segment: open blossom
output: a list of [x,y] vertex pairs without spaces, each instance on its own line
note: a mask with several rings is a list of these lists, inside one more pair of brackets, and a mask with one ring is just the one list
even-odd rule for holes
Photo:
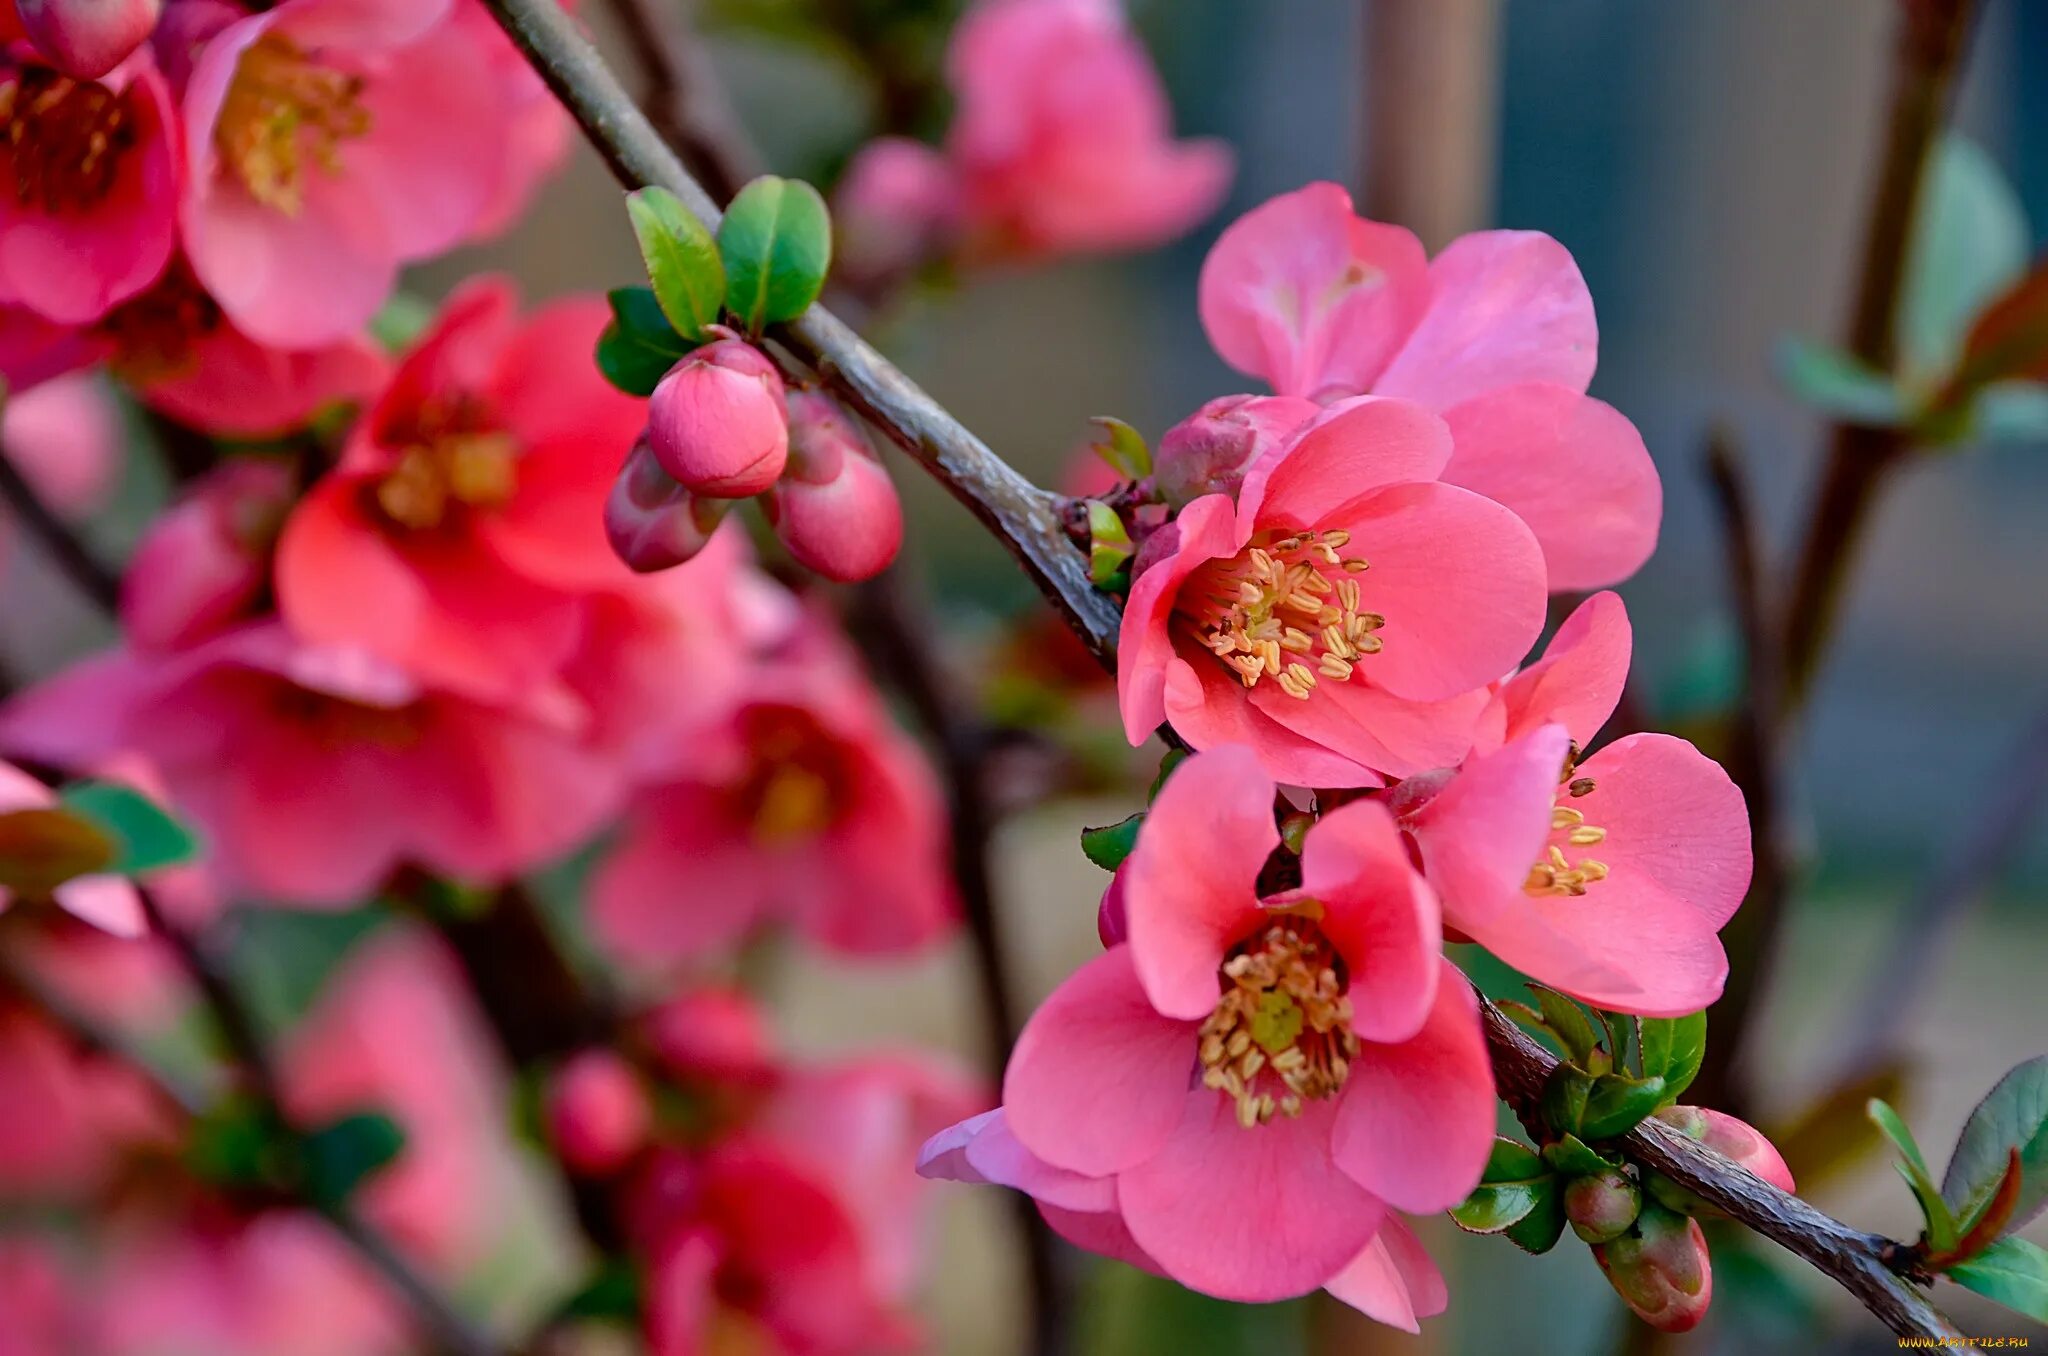
[[1654,548],[1661,514],[1661,485],[1639,434],[1624,416],[1585,394],[1596,360],[1597,332],[1591,298],[1568,250],[1536,231],[1484,231],[1461,237],[1431,261],[1410,231],[1356,217],[1345,189],[1321,182],[1267,201],[1225,230],[1204,265],[1200,309],[1210,341],[1233,368],[1268,381],[1277,392],[1326,402],[1365,393],[1402,397],[1443,412],[1456,445],[1441,478],[1503,502],[1526,520],[1542,545],[1552,590],[1600,588],[1633,574]]
[[959,183],[970,253],[1032,255],[1145,247],[1173,238],[1215,209],[1231,175],[1231,153],[1217,141],[1174,141],[1166,97],[1146,52],[1127,27],[1117,0],[983,0],[958,24],[948,52],[947,71],[958,105],[944,150]]
[[1502,505],[1438,479],[1451,451],[1450,433],[1436,414],[1408,401],[1362,397],[1332,407],[1248,472],[1235,504],[1223,493],[1198,498],[1150,542],[1124,611],[1118,691],[1127,736],[1140,744],[1163,719],[1198,749],[1235,741],[1253,747],[1268,775],[1286,783],[1321,786],[1374,786],[1380,773],[1403,776],[1454,761],[1465,754],[1488,698],[1483,686],[1520,660],[1541,630],[1545,590],[1541,551],[1523,523]]
[[602,821],[620,795],[617,761],[578,739],[579,707],[541,696],[525,709],[498,708],[419,683],[401,671],[356,652],[305,646],[275,623],[257,623],[172,655],[150,656],[123,649],[86,660],[14,699],[0,714],[0,745],[61,766],[88,767],[121,753],[140,755],[156,769],[176,809],[194,823],[228,892],[312,907],[351,905],[408,861],[467,880],[495,881],[539,865],[568,850]]
[[[1493,1085],[1471,989],[1441,955],[1437,900],[1411,865],[1385,808],[1360,801],[1327,814],[1306,838],[1299,887],[1262,892],[1260,877],[1280,840],[1273,813],[1275,788],[1248,749],[1224,748],[1191,757],[1161,790],[1126,868],[1128,938],[1063,982],[1025,1027],[1005,1076],[1002,1115],[1008,1133],[1048,1174],[1026,1190],[1061,1213],[1053,1222],[1100,1252],[1121,1232],[1147,1260],[1183,1285],[1231,1299],[1273,1300],[1329,1285],[1373,1244],[1393,1212],[1447,1209],[1475,1186],[1491,1146]],[[926,1155],[943,1158],[943,1138]]]
[[938,939],[953,922],[954,906],[947,872],[943,806],[932,775],[915,746],[896,728],[852,660],[821,631],[809,630],[754,672],[722,721],[692,734],[670,780],[643,793],[629,812],[618,846],[597,866],[589,889],[593,923],[601,939],[622,961],[657,964],[707,958],[771,921],[788,921],[817,944],[860,955],[910,951]]
[[[118,876],[84,875],[56,884],[50,895],[64,910],[104,930],[125,937],[140,936],[146,929],[146,920],[132,884]],[[15,812],[49,809],[57,804],[57,795],[49,786],[5,761],[0,761],[0,817]],[[14,900],[7,887],[0,884],[0,910],[5,910]]]
[[313,643],[361,646],[420,677],[493,697],[515,697],[552,677],[569,658],[583,632],[585,594],[629,580],[604,539],[603,507],[620,449],[631,445],[644,417],[643,404],[604,383],[589,357],[607,314],[601,302],[582,298],[555,302],[520,320],[509,284],[485,278],[458,291],[359,424],[338,464],[293,511],[279,546],[276,584],[281,611],[294,630]]
[[390,293],[400,265],[442,251],[504,219],[508,176],[531,182],[532,138],[522,133],[533,103],[529,76],[499,58],[503,35],[460,14],[474,0],[424,0],[402,5],[355,0],[289,0],[235,20],[206,40],[193,63],[183,103],[192,184],[182,203],[182,240],[205,287],[243,331],[265,343],[303,349],[359,331]]
[[172,251],[182,175],[177,118],[168,84],[143,51],[96,78],[79,79],[23,55],[18,48],[0,49],[0,302],[21,306],[55,322],[75,325],[97,319],[116,303],[142,291],[161,273]]
[[1587,601],[1567,622],[1542,662],[1503,683],[1502,705],[1511,715],[1506,744],[1467,760],[1453,775],[1416,778],[1395,793],[1404,828],[1413,836],[1427,875],[1443,899],[1445,922],[1529,975],[1596,1006],[1655,1017],[1700,1011],[1719,996],[1728,968],[1718,934],[1747,891],[1751,869],[1750,831],[1742,795],[1721,768],[1682,739],[1655,733],[1627,735],[1582,760],[1577,753],[1611,711],[1628,659],[1628,622],[1618,598],[1605,593]]

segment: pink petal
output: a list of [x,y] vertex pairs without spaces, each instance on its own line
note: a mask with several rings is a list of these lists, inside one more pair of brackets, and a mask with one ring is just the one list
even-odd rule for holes
[[[1492,700],[1486,690],[1478,687],[1441,701],[1419,702],[1392,695],[1360,675],[1347,682],[1320,682],[1307,699],[1293,699],[1271,682],[1262,682],[1248,694],[1255,709],[1304,738],[1390,776],[1405,777],[1458,762],[1469,749]],[[1369,665],[1383,654],[1361,665],[1361,675],[1369,674]]]
[[1464,766],[1446,786],[1407,818],[1406,827],[1415,835],[1426,874],[1441,898],[1447,923],[1468,934],[1496,913],[1522,910],[1528,898],[1520,888],[1550,843],[1552,809],[1570,739],[1563,726],[1548,725]]
[[1165,718],[1166,671],[1175,654],[1171,632],[1173,610],[1182,584],[1197,567],[1208,560],[1231,556],[1241,547],[1234,504],[1221,494],[1200,497],[1185,508],[1167,530],[1177,533],[1177,549],[1136,577],[1126,603],[1119,634],[1118,695],[1125,732],[1132,746],[1142,745]]
[[1124,864],[1124,889],[1131,953],[1140,980],[1155,1009],[1166,1016],[1196,1022],[1208,1016],[1218,1002],[1218,971],[1230,948],[1257,928],[1260,910],[1256,879],[1280,839],[1274,816],[1275,784],[1262,774],[1256,754],[1241,746],[1226,746],[1193,756],[1175,770],[1148,812],[1134,852]]
[[1335,1162],[1358,1184],[1395,1208],[1412,1213],[1431,1213],[1457,1204],[1476,1186],[1491,1149],[1495,1123],[1494,1081],[1472,987],[1448,960],[1441,960],[1442,976],[1429,1020],[1412,1040],[1396,1044],[1366,1043],[1353,1063],[1330,1137]]
[[1655,549],[1661,517],[1662,491],[1656,468],[1635,426],[1613,408],[1565,386],[1529,383],[1487,391],[1446,411],[1456,449],[1442,478],[1509,506],[1529,525],[1543,547],[1551,591],[1566,591],[1605,587],[1632,575]]
[[770,893],[784,876],[767,874],[743,827],[731,824],[714,792],[688,783],[651,792],[631,817],[619,842],[597,865],[588,886],[590,922],[607,949],[622,959],[659,964],[720,954],[753,929],[768,911]]
[[1381,1203],[1338,1169],[1331,1156],[1332,1123],[1340,1113],[1330,1100],[1309,1101],[1299,1117],[1276,1116],[1271,1122],[1247,1129],[1238,1123],[1234,1103],[1221,1093],[1198,1086],[1185,1093],[1186,1115],[1158,1154],[1117,1176],[1118,1200],[1134,1241],[1172,1278],[1193,1289],[1227,1299],[1259,1303],[1306,1293],[1325,1283],[1365,1247],[1385,1215]]
[[1545,576],[1540,548],[1526,526],[1508,509],[1470,492],[1441,483],[1395,485],[1360,499],[1323,523],[1352,532],[1347,552],[1368,558],[1371,567],[1357,576],[1362,608],[1386,616],[1381,653],[1363,658],[1358,669],[1368,682],[1404,698],[1434,702],[1493,682],[1523,658],[1542,631],[1545,609]]
[[1505,714],[1504,739],[1515,739],[1548,722],[1563,723],[1573,740],[1585,748],[1612,713],[1625,688],[1632,647],[1632,632],[1626,609],[1618,595],[1603,591],[1584,600],[1559,627],[1541,658],[1507,680],[1499,690]]
[[312,489],[288,519],[278,543],[275,584],[283,617],[302,638],[316,644],[361,644],[388,656],[405,654],[430,609],[423,582],[390,545],[385,533],[366,516],[358,502],[366,483],[354,477],[331,473]]
[[1688,910],[1715,930],[1729,920],[1747,892],[1752,866],[1750,828],[1744,798],[1723,769],[1685,740],[1655,733],[1630,735],[1604,748],[1578,767],[1576,775],[1594,780],[1595,790],[1570,802],[1609,835],[1596,850],[1611,869],[1606,881],[1598,883],[1618,895],[1625,893],[1647,904],[1668,902]]
[[146,917],[132,883],[125,879],[113,876],[89,876],[74,879],[57,886],[53,893],[56,902],[66,911],[108,933],[125,938],[141,937],[148,930]]
[[1092,1177],[1119,1172],[1156,1154],[1182,1118],[1196,1057],[1195,1025],[1163,1017],[1147,1002],[1127,946],[1118,946],[1087,963],[1060,985],[1030,1019],[1013,1050],[1004,1081],[1003,1101],[1010,1130],[1038,1159]]
[[1293,731],[1267,714],[1237,678],[1201,646],[1189,643],[1187,658],[1175,657],[1167,666],[1166,719],[1191,746],[1201,750],[1237,743],[1253,749],[1266,776],[1281,784],[1329,788],[1378,787],[1384,781],[1363,762]]
[[1646,1016],[1680,1016],[1699,1011],[1719,998],[1729,969],[1725,953],[1713,930],[1689,913],[1646,907],[1638,897],[1606,889],[1608,882],[1597,882],[1581,897],[1524,897],[1521,907],[1502,909],[1468,931],[1472,937],[1505,962],[1539,981],[1598,1007]]
[[1590,294],[1568,251],[1554,239],[1537,232],[1495,230],[1469,234],[1453,242],[1430,265],[1427,311],[1373,385],[1377,393],[1405,397],[1441,410],[1500,386],[1531,381],[1548,381],[1583,393],[1594,371],[1597,353],[1597,331]]
[[1253,528],[1317,527],[1355,500],[1387,485],[1436,480],[1452,454],[1450,430],[1441,418],[1428,409],[1408,402],[1368,396],[1339,402],[1299,432],[1285,452],[1263,456],[1247,474],[1239,500],[1243,536]]
[[1447,1306],[1448,1290],[1442,1273],[1406,1223],[1390,1213],[1372,1243],[1324,1287],[1334,1297],[1377,1321],[1412,1332],[1420,1332],[1418,1319],[1442,1313]]
[[1355,217],[1348,193],[1335,183],[1317,183],[1275,198],[1241,218],[1223,233],[1205,261],[1200,282],[1201,323],[1220,355],[1237,370],[1267,380],[1278,393],[1323,399],[1366,392],[1425,308],[1429,274],[1423,250],[1410,231]]
[[1324,905],[1323,930],[1347,961],[1354,1032],[1364,1041],[1404,1041],[1419,1032],[1432,1008],[1440,972],[1441,920],[1437,898],[1412,866],[1391,814],[1375,801],[1355,801],[1324,816],[1309,834],[1302,856],[1302,891]]
[[1071,1211],[1098,1212],[1115,1210],[1114,1178],[1090,1177],[1058,1168],[1035,1157],[1010,1133],[1003,1108],[995,1108],[944,1130],[927,1142],[919,1156],[918,1174],[930,1178],[1001,1185],[1021,1190],[1042,1203]]
[[1039,1212],[1053,1230],[1069,1243],[1086,1251],[1130,1265],[1155,1275],[1165,1275],[1159,1264],[1147,1255],[1132,1236],[1120,1213],[1115,1210],[1096,1212],[1075,1211],[1042,1204]]

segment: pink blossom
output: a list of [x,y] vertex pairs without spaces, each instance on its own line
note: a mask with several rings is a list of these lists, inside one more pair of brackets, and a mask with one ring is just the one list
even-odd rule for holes
[[859,288],[884,289],[932,256],[957,227],[961,211],[960,188],[951,166],[938,151],[909,138],[889,136],[870,141],[855,154],[838,183],[833,206],[835,276]]
[[743,989],[709,986],[685,991],[662,1004],[646,1017],[646,1036],[657,1060],[668,1074],[682,1081],[764,1086],[779,1078],[783,1060],[765,1015]]
[[[50,893],[55,902],[69,913],[119,937],[137,937],[147,930],[146,920],[133,886],[122,877],[90,873],[61,882]],[[4,761],[0,761],[0,815],[55,806],[58,801],[56,793],[41,781]],[[0,911],[15,901],[12,892],[0,884]]]
[[696,494],[726,498],[745,498],[767,489],[782,472],[790,448],[783,383],[773,362],[746,341],[727,337],[693,350],[662,379],[648,402],[647,442],[657,462],[675,481]]
[[88,322],[150,285],[171,255],[181,180],[179,133],[169,87],[143,51],[94,79],[80,79],[0,51],[0,103],[4,103],[10,135],[0,139],[0,299],[66,325]]
[[959,183],[971,255],[1022,256],[1143,248],[1174,238],[1213,211],[1227,187],[1233,165],[1228,148],[1212,140],[1174,141],[1165,93],[1143,47],[1129,31],[1116,0],[982,0],[955,28],[946,66],[958,105],[944,150]]
[[136,547],[123,578],[119,615],[129,642],[139,649],[172,649],[198,642],[249,616],[269,582],[270,555],[294,493],[292,471],[284,462],[244,458],[229,461],[209,472],[151,524]]
[[1580,760],[1577,753],[1613,707],[1628,660],[1627,616],[1613,595],[1598,595],[1576,611],[1542,661],[1503,684],[1499,696],[1508,742],[1470,759],[1454,774],[1405,783],[1394,799],[1443,904],[1447,924],[1535,978],[1600,1007],[1659,1017],[1698,1011],[1719,996],[1728,965],[1717,934],[1743,900],[1751,872],[1750,833],[1743,797],[1722,769],[1685,741],[1662,734],[1631,734]]
[[560,300],[519,321],[510,285],[488,278],[459,290],[362,419],[338,466],[317,484],[290,517],[279,545],[276,584],[281,611],[294,630],[313,643],[362,646],[420,678],[509,699],[552,677],[567,660],[582,634],[584,594],[628,580],[605,540],[601,517],[613,467],[640,428],[643,406],[604,383],[590,357],[606,311],[596,299]]
[[772,921],[788,921],[815,943],[859,955],[911,951],[937,940],[954,921],[942,803],[931,772],[867,687],[852,660],[820,630],[812,630],[774,662],[761,665],[722,723],[692,736],[680,774],[644,793],[629,813],[618,845],[596,868],[590,887],[592,921],[601,940],[625,963],[655,964],[706,958]]
[[1542,627],[1544,588],[1540,549],[1522,522],[1501,505],[1438,479],[1451,451],[1449,433],[1438,416],[1408,401],[1362,397],[1335,405],[1250,471],[1235,504],[1223,493],[1197,499],[1151,541],[1123,615],[1118,682],[1125,733],[1137,745],[1164,719],[1198,749],[1235,741],[1254,748],[1268,774],[1283,782],[1321,786],[1374,786],[1380,772],[1403,777],[1462,757],[1488,700],[1483,686],[1524,655]]
[[575,1055],[550,1078],[546,1103],[548,1134],[563,1162],[572,1172],[601,1177],[622,1168],[647,1141],[653,1114],[647,1091],[631,1065],[610,1049],[592,1048]]
[[32,1011],[10,1002],[0,1005],[0,1104],[35,1112],[6,1117],[0,1124],[0,1194],[12,1200],[55,1202],[76,1198],[103,1185],[128,1151],[144,1147],[159,1150],[175,1140],[170,1128],[173,1112],[130,1065],[79,1049],[73,1038]]
[[389,1114],[405,1136],[401,1154],[364,1183],[358,1202],[367,1219],[402,1246],[448,1270],[476,1261],[492,1243],[510,1168],[509,1148],[499,1128],[506,1091],[489,1032],[472,1006],[466,981],[452,957],[427,933],[397,929],[375,935],[349,954],[285,1050],[283,1097],[288,1111],[300,1125],[316,1125],[363,1111]]
[[521,710],[490,706],[418,682],[357,652],[303,646],[273,622],[236,629],[186,651],[157,658],[119,650],[83,662],[13,700],[0,714],[0,743],[59,766],[90,766],[121,752],[138,754],[155,766],[177,809],[198,826],[212,865],[229,892],[309,908],[351,905],[407,861],[471,881],[499,881],[565,853],[607,816],[620,794],[617,762],[578,741],[575,703],[539,693]]
[[1455,447],[1441,478],[1507,504],[1526,520],[1543,546],[1552,590],[1576,590],[1609,585],[1633,572],[1654,549],[1661,512],[1661,485],[1639,434],[1624,416],[1584,394],[1595,365],[1597,333],[1590,296],[1570,254],[1555,240],[1536,232],[1488,231],[1460,237],[1431,262],[1408,230],[1356,217],[1341,185],[1320,182],[1269,201],[1226,229],[1205,263],[1201,284],[1201,316],[1212,343],[1233,368],[1268,381],[1276,391],[1326,402],[1364,393],[1403,397],[1444,412]]
[[1127,867],[1128,942],[1113,947],[1066,980],[1029,1021],[1006,1071],[1002,1116],[1017,1145],[1055,1175],[1027,1191],[1055,1208],[1101,1217],[1113,1198],[1117,1221],[1143,1256],[1180,1283],[1224,1298],[1271,1301],[1332,1283],[1372,1243],[1391,1211],[1432,1212],[1464,1199],[1490,1151],[1493,1084],[1471,989],[1441,956],[1437,900],[1409,863],[1390,815],[1368,800],[1326,814],[1306,839],[1299,888],[1262,894],[1258,880],[1280,840],[1273,813],[1275,787],[1249,749],[1229,747],[1198,754],[1177,770],[1156,799]]
[[14,0],[21,28],[40,54],[69,76],[94,80],[115,69],[149,38],[161,13],[162,0]]
[[183,103],[192,185],[182,204],[182,236],[199,278],[241,330],[267,344],[311,349],[358,332],[390,293],[400,265],[440,252],[505,219],[509,179],[531,180],[532,137],[525,131],[533,101],[530,79],[501,58],[502,34],[463,15],[474,0],[421,0],[406,5],[348,0],[289,0],[237,20],[208,38],[195,59]]
[[[81,1348],[79,1328],[85,1312],[85,1296],[65,1265],[57,1248],[36,1237],[0,1235],[0,1314],[8,1315],[8,1326],[0,1331],[0,1356],[62,1356]],[[5,10],[0,8],[0,29],[5,27]]]
[[894,560],[903,539],[902,509],[893,484],[867,441],[829,398],[810,391],[790,394],[790,457],[786,472],[765,498],[766,513],[777,535],[800,563],[829,579],[850,583],[874,577]]

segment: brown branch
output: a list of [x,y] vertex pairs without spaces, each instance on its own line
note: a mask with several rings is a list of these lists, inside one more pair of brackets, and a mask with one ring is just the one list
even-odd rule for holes
[[[1721,1155],[1655,1120],[1648,1120],[1620,1140],[1627,1157],[1673,1180],[1711,1205],[1794,1254],[1841,1285],[1881,1322],[1901,1336],[1955,1339],[1962,1344],[1951,1349],[1971,1349],[1950,1322],[1912,1284],[1891,1269],[1890,1260],[1904,1252],[1901,1243],[1853,1229],[1753,1175]],[[1541,1134],[1541,1121],[1534,1111],[1545,1080],[1558,1061],[1492,1004],[1482,999],[1482,1016],[1500,1094],[1532,1133]]]
[[91,601],[110,615],[118,610],[120,589],[119,576],[107,568],[84,544],[71,528],[46,504],[4,450],[0,448],[0,498],[60,570]]

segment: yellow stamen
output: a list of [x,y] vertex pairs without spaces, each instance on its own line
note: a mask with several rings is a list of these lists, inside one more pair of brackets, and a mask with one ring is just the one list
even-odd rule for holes
[[1298,1117],[1305,1101],[1332,1097],[1344,1084],[1360,1045],[1350,1028],[1352,1013],[1334,948],[1309,916],[1284,912],[1239,947],[1220,969],[1221,996],[1197,1033],[1202,1084],[1232,1100],[1237,1123],[1248,1129],[1281,1115]]
[[1240,556],[1208,565],[1189,582],[1184,609],[1198,642],[1215,654],[1249,689],[1270,678],[1287,696],[1306,700],[1320,679],[1348,681],[1360,656],[1379,652],[1383,644],[1370,633],[1386,625],[1383,615],[1360,611],[1361,594],[1356,579],[1328,575],[1330,569],[1354,574],[1367,566],[1363,560],[1337,554],[1350,540],[1349,532],[1305,532],[1250,544]]
[[303,210],[307,162],[333,175],[341,170],[340,146],[369,132],[372,118],[361,102],[365,82],[359,75],[325,66],[282,35],[270,32],[242,52],[220,110],[214,138],[223,161],[256,201],[291,216]]

